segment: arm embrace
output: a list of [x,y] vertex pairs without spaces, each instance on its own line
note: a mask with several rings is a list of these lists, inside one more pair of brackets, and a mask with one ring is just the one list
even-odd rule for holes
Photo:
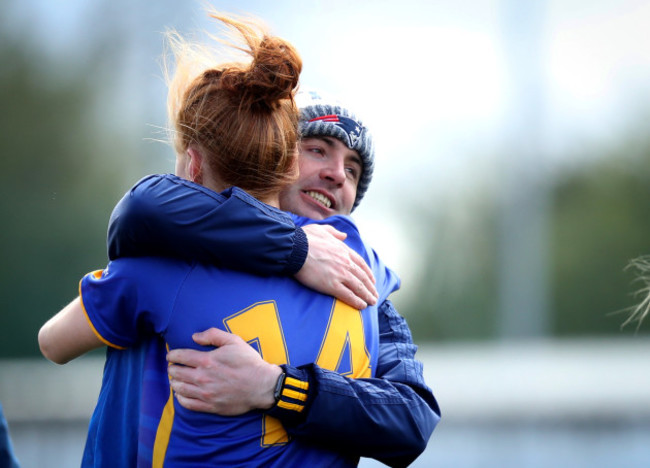
[[[286,367],[286,371],[309,383],[306,411],[299,416],[273,407],[268,413],[281,420],[293,437],[343,450],[361,456],[371,457],[393,466],[401,466],[412,462],[423,450],[440,417],[440,411],[431,391],[424,383],[421,364],[414,357],[416,349],[406,322],[385,298],[392,291],[386,278],[378,278],[382,301],[378,308],[379,352],[375,378],[350,379],[312,364],[301,368]],[[217,194],[172,175],[147,177],[122,199],[111,220],[109,231],[109,251],[112,256],[154,254],[163,254],[193,258],[264,274],[292,274],[291,263],[297,229],[287,214],[267,207],[236,188]],[[244,342],[205,353],[191,350],[173,350],[169,356],[172,385],[180,403],[190,409],[223,414],[223,402],[237,397],[224,388],[215,369],[230,358],[239,356],[238,345],[249,347]],[[254,245],[270,240],[279,245],[262,247]],[[282,228],[267,226],[277,222],[279,217]],[[231,202],[234,208],[220,211]],[[243,374],[251,369],[238,366]],[[265,218],[258,227],[259,216]],[[203,345],[212,344],[204,338]],[[192,363],[184,360],[189,355]],[[339,417],[331,418],[334,411]]]
[[346,235],[329,226],[296,226],[291,215],[263,203],[236,187],[217,193],[205,187],[170,174],[148,176],[139,181],[118,203],[111,216],[108,232],[108,248],[109,258],[156,255],[192,259],[262,275],[294,275],[298,281],[311,288],[336,297],[359,310],[376,302],[377,295],[371,270],[359,255],[342,242]]
[[108,253],[111,260],[121,257],[160,255],[194,259],[245,271],[253,271],[262,275],[285,274],[292,275],[298,272],[307,258],[308,246],[305,232],[296,226],[288,214],[265,205],[238,188],[232,188],[220,193],[170,174],[147,176],[137,183],[119,202],[111,215],[108,231]]
[[292,371],[309,383],[309,397],[305,414],[300,417],[274,406],[268,413],[279,418],[293,437],[337,447],[362,456],[374,458],[390,466],[406,466],[416,459],[424,450],[429,439],[440,418],[440,409],[432,392],[424,382],[421,362],[415,359],[416,346],[412,342],[411,334],[404,318],[399,315],[390,301],[385,301],[379,307],[380,349],[378,366],[375,379],[350,379],[312,364]]
[[[301,383],[305,394],[304,409],[299,411],[293,404],[286,409],[276,405],[270,407],[268,414],[278,418],[292,437],[311,443],[333,447],[355,455],[374,458],[390,466],[406,466],[423,452],[430,437],[440,418],[440,409],[431,391],[424,382],[421,363],[415,359],[416,348],[405,320],[397,312],[388,300],[379,306],[380,347],[376,378],[352,379],[312,364],[299,367],[283,366],[286,375]],[[277,366],[265,363],[258,354],[251,362],[250,346],[241,339],[229,339],[228,346],[223,346],[227,333],[213,329],[194,335],[196,342],[205,346],[220,346],[207,353],[194,350],[172,350],[168,355],[173,388],[179,403],[192,410],[232,416],[232,407],[238,407],[238,414],[255,409],[269,408],[265,395],[273,394],[273,384],[261,390],[260,375],[276,372]],[[261,391],[259,399],[251,403],[248,395]],[[233,391],[232,382],[237,382]]]

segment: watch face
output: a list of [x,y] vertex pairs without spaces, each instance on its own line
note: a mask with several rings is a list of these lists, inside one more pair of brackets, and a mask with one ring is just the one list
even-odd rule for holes
[[286,374],[283,371],[278,378],[274,391],[274,398],[276,403],[279,401],[282,393],[282,390]]

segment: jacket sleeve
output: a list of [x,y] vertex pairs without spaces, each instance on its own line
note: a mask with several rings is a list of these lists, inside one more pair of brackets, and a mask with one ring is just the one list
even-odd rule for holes
[[359,456],[374,458],[390,466],[406,466],[414,461],[424,450],[434,429],[439,421],[441,413],[435,397],[424,381],[422,364],[414,358],[417,347],[413,344],[411,334],[405,319],[398,314],[390,301],[386,300],[379,308],[380,350],[376,377],[368,379],[351,379],[321,368],[314,364],[298,367],[284,366],[287,376],[305,384],[301,386],[307,388],[304,409],[298,413],[293,406],[279,404],[268,411],[270,415],[280,419],[290,435],[318,445],[333,446]]
[[264,204],[240,189],[234,188],[218,193],[170,174],[147,176],[126,193],[114,209],[110,219],[108,231],[108,253],[111,260],[121,257],[159,255],[196,259],[234,269],[254,272],[263,275],[292,275],[299,271],[307,256],[307,238],[302,228],[296,226],[288,214]]

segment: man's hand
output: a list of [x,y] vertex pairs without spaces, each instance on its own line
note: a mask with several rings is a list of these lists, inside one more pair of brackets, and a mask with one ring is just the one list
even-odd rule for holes
[[308,237],[309,248],[307,258],[303,266],[295,276],[298,281],[308,287],[325,294],[333,296],[353,307],[360,310],[377,302],[378,294],[375,287],[375,279],[371,270],[362,257],[342,242],[347,235],[328,225],[311,224],[302,227]]
[[214,346],[219,348],[206,352],[188,349],[172,349],[167,356],[171,386],[179,403],[189,410],[213,413],[225,416],[233,416],[242,414],[254,409],[269,409],[275,404],[273,393],[277,379],[281,373],[281,368],[264,361],[258,353],[238,336],[215,328],[194,334],[193,338],[196,343],[205,346]]

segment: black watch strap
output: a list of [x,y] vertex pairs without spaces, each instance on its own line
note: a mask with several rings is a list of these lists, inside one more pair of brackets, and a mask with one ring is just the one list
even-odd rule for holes
[[310,392],[310,385],[308,371],[288,365],[281,365],[283,372],[279,378],[275,388],[274,395],[276,403],[272,408],[266,411],[267,414],[278,419],[284,424],[294,425],[299,423],[306,418],[307,409],[311,401],[312,392]]
[[281,395],[286,375],[286,373],[284,369],[282,369],[282,373],[279,376],[274,389],[274,399],[276,404],[277,404],[281,397]]

